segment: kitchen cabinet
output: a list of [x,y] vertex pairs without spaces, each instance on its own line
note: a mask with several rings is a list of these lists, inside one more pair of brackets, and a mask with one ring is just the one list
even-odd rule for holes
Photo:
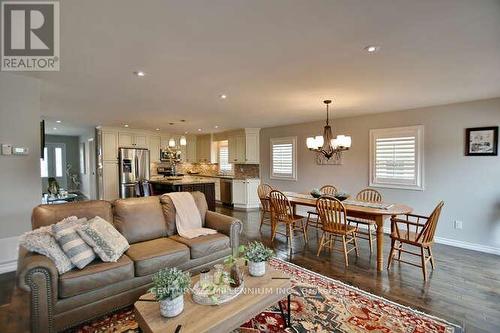
[[102,183],[103,181],[102,192],[103,190],[102,196],[103,200],[111,201],[119,198],[119,186],[118,181],[119,177],[118,174],[119,170],[118,167],[118,163],[115,159],[115,161],[104,161],[102,169]]
[[103,161],[112,161],[116,162],[118,157],[118,133],[111,131],[103,131],[102,134],[102,145],[101,143],[102,157]]
[[259,209],[260,201],[257,192],[257,188],[260,183],[260,179],[234,179],[232,185],[233,205],[235,209],[250,210]]
[[118,143],[119,147],[123,147],[144,148],[148,148],[148,139],[147,135],[143,134],[137,134],[125,132],[119,132],[118,137]]
[[197,161],[201,163],[217,163],[217,156],[215,147],[214,143],[212,139],[212,134],[207,134],[205,135],[201,135],[197,136],[196,143],[196,149]]
[[229,159],[230,163],[239,164],[259,164],[259,133],[260,129],[256,128],[248,128],[240,131],[234,132],[229,135],[228,140],[228,151]]
[[197,160],[197,155],[196,157],[197,151],[197,145],[196,136],[188,136],[187,138],[186,136],[187,142],[185,158],[185,162],[190,163],[195,163]]
[[161,137],[159,136],[150,136],[149,139],[150,158],[150,162],[159,162],[160,160],[161,139]]

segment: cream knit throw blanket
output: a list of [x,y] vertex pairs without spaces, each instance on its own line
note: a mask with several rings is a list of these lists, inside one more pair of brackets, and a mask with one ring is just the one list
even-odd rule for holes
[[182,237],[190,239],[205,235],[218,233],[217,231],[212,229],[202,227],[202,223],[199,211],[195,203],[193,196],[188,192],[174,192],[167,194],[172,200],[176,210],[176,226],[178,234]]

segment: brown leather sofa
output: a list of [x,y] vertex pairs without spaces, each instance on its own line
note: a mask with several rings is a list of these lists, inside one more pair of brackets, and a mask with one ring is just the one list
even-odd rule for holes
[[100,216],[108,221],[113,222],[118,231],[128,240],[131,246],[117,262],[109,263],[96,260],[80,271],[76,268],[59,276],[54,263],[46,257],[20,248],[17,274],[18,290],[30,304],[26,304],[26,310],[30,309],[31,327],[32,332],[56,332],[105,314],[133,303],[151,287],[151,275],[161,268],[174,266],[193,273],[221,262],[238,248],[240,234],[242,227],[240,220],[207,210],[207,204],[203,193],[193,192],[194,198],[205,227],[217,230],[218,234],[203,236],[193,239],[184,239],[176,233],[175,220],[175,208],[169,196],[123,199],[117,200],[113,203],[105,201],[91,201],[58,205],[41,205],[34,208],[32,215],[32,229],[52,224],[68,216],[88,217]]

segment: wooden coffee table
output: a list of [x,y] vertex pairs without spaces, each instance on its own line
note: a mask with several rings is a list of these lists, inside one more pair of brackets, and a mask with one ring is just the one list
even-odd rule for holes
[[[265,277],[250,277],[246,271],[244,277],[245,291],[235,299],[225,304],[212,306],[196,304],[189,294],[184,295],[184,311],[175,318],[165,318],[160,315],[158,302],[137,301],[134,305],[136,318],[142,331],[146,333],[167,332],[175,332],[180,324],[180,333],[197,332],[212,332],[216,333],[227,332],[237,328],[272,305],[278,303],[286,325],[290,325],[290,311],[285,315],[280,302],[283,298],[288,300],[288,309],[290,309],[290,298],[291,284],[289,276],[272,268],[268,264]],[[153,300],[154,296],[149,293],[142,296],[141,299]],[[193,284],[199,280],[199,274],[192,278]]]

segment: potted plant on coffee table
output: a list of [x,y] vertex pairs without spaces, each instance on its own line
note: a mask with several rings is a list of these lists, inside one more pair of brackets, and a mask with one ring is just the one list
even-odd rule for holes
[[191,281],[189,273],[180,270],[176,268],[168,268],[166,269],[162,269],[153,275],[152,279],[154,285],[149,291],[154,294],[154,295],[160,304],[160,314],[165,317],[174,317],[178,315],[183,311],[184,305],[184,293],[189,289]]
[[245,248],[244,253],[244,257],[248,262],[248,267],[250,275],[257,277],[265,275],[266,269],[266,263],[274,254],[273,250],[267,247],[259,241],[255,241],[248,244]]

